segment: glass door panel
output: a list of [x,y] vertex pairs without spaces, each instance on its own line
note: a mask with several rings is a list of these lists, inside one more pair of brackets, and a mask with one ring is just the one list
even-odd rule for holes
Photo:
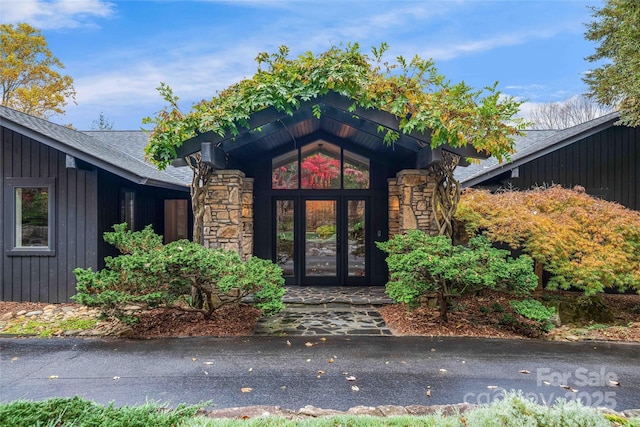
[[365,262],[366,258],[366,226],[365,221],[366,201],[361,199],[347,200],[347,272],[348,276],[354,276],[363,277],[366,273],[366,266]]
[[295,231],[294,225],[295,213],[294,200],[276,200],[276,262],[283,270],[284,277],[293,277],[295,274]]
[[337,242],[337,200],[305,200],[305,236],[304,240],[305,258],[305,276],[337,277],[337,255],[338,251]]

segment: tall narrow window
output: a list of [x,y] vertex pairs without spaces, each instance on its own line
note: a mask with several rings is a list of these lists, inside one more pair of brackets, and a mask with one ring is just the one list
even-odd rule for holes
[[127,222],[127,230],[135,231],[135,192],[131,190],[121,190],[120,207],[120,222]]
[[276,262],[283,270],[284,277],[290,276],[294,276],[295,272],[295,256],[294,213],[294,200],[276,200],[276,228],[277,232],[276,241]]
[[10,203],[12,215],[11,221],[12,225],[12,244],[8,255],[54,255],[55,236],[54,207],[55,192],[54,179],[26,178],[7,178],[7,196],[11,198],[5,203]]

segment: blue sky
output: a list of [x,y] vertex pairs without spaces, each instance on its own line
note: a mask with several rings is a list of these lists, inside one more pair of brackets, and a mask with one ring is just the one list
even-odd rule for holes
[[79,129],[89,129],[102,111],[114,125],[114,129],[140,129],[142,117],[154,114],[162,108],[163,102],[155,89],[161,81],[169,84],[180,98],[182,110],[188,111],[193,103],[214,96],[216,92],[254,73],[256,69],[255,56],[262,51],[273,52],[282,44],[289,46],[293,56],[309,50],[319,53],[335,45],[357,42],[367,51],[385,41],[391,46],[387,56],[391,60],[397,55],[433,58],[440,72],[453,82],[464,81],[477,89],[498,82],[501,92],[529,101],[523,107],[523,116],[535,103],[561,101],[587,91],[580,77],[594,66],[583,59],[594,51],[594,45],[584,39],[585,24],[591,20],[590,5],[600,7],[602,1],[560,0],[481,1],[477,0],[423,1],[308,0],[286,1],[206,1],[0,0],[0,20],[4,23],[26,22],[41,30],[51,50],[65,65],[65,73],[74,78],[77,105],[68,104],[66,116],[52,116],[51,121],[72,124]]

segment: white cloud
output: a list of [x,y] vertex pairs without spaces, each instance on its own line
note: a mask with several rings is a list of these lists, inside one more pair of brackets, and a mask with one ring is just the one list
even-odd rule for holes
[[92,18],[106,18],[114,14],[115,4],[102,0],[1,0],[2,23],[14,23],[25,22],[39,29],[50,29],[75,28],[94,25]]

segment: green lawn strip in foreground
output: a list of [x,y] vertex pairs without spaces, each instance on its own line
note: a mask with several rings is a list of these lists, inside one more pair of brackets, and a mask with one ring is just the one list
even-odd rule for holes
[[586,407],[575,401],[559,401],[551,407],[536,404],[526,399],[519,392],[509,392],[503,398],[487,406],[482,406],[459,415],[404,416],[383,418],[365,416],[345,415],[297,420],[291,420],[280,417],[265,417],[246,419],[214,419],[196,415],[198,409],[209,404],[191,405],[181,405],[172,409],[156,403],[148,403],[140,406],[130,407],[103,406],[80,398],[56,398],[38,402],[16,401],[0,405],[0,426],[29,427],[33,426],[52,427],[90,427],[94,426],[123,427],[152,426],[161,427],[180,426],[191,427],[214,426],[273,427],[302,426],[317,427],[342,426],[346,427],[393,426],[449,426],[453,427],[498,426],[508,427],[537,426],[552,427],[569,426],[596,427],[625,426],[640,427],[640,418],[628,419],[614,415],[605,415],[593,408]]
[[57,331],[73,331],[94,329],[98,319],[75,318],[55,321],[14,319],[9,326],[2,330],[1,334],[20,335],[35,335],[42,338],[52,337]]

